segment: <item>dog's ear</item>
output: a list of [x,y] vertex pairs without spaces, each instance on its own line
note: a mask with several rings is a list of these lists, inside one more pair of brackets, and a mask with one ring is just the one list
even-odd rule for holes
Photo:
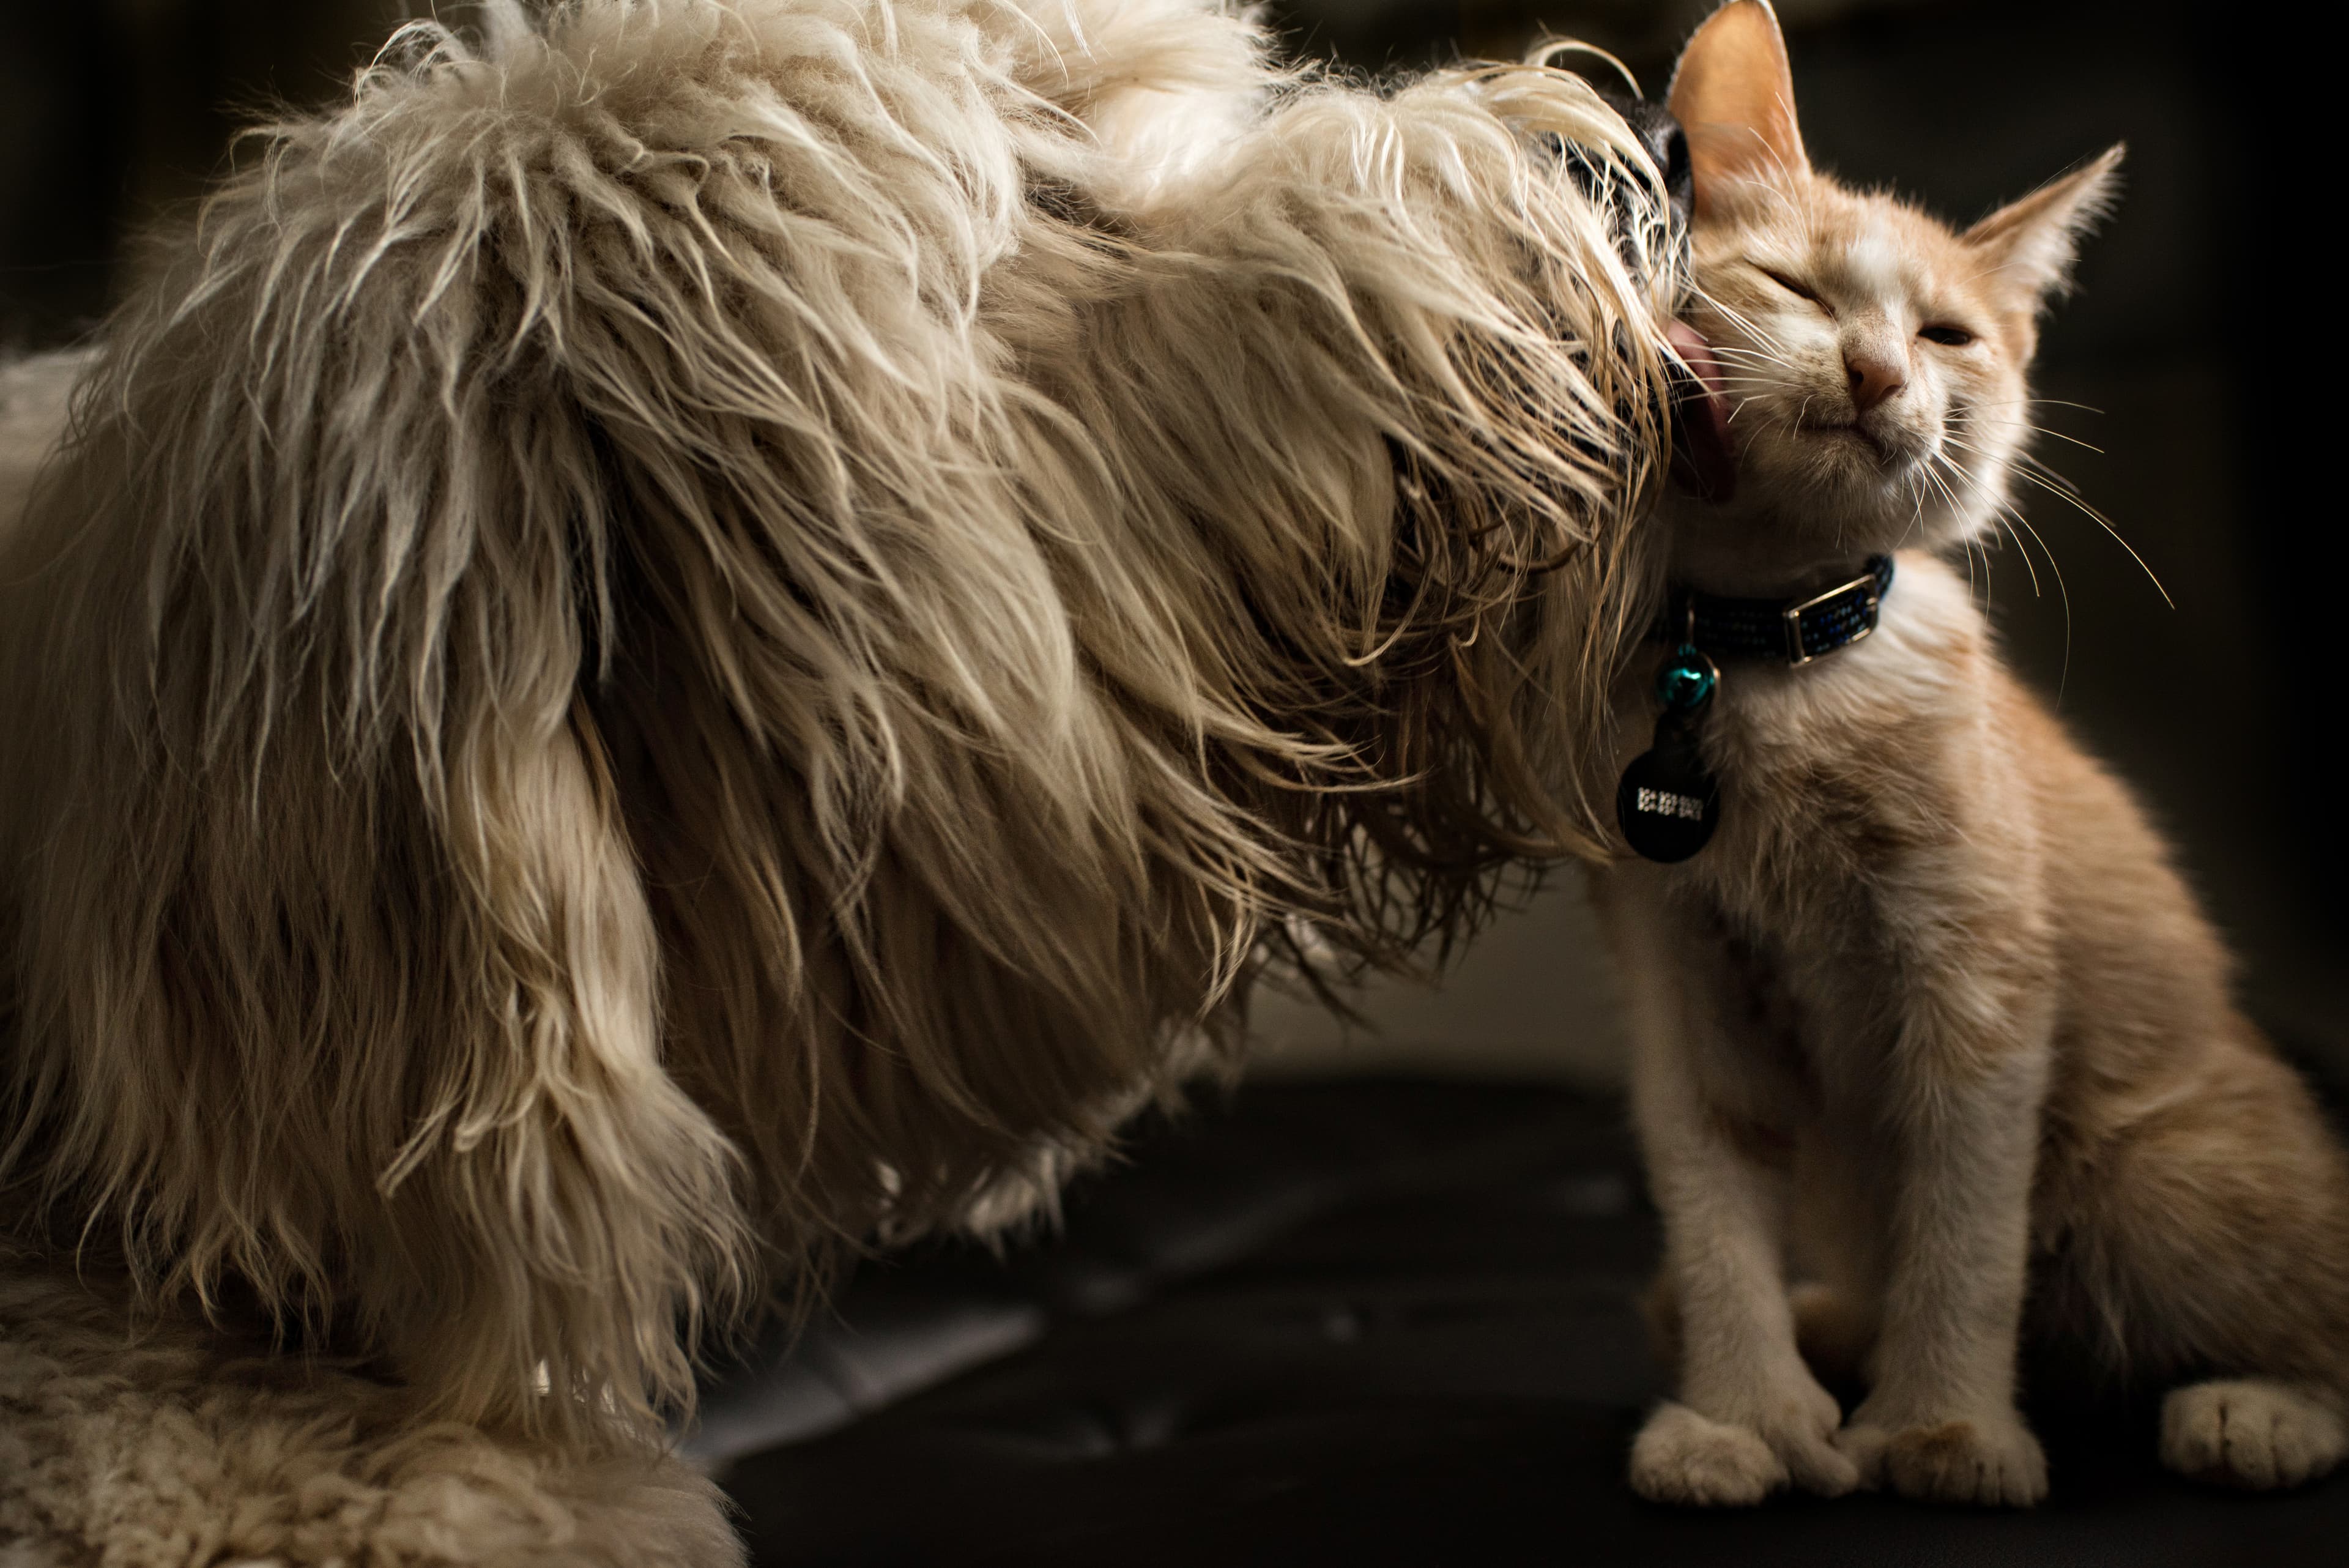
[[[691,1397],[691,1366],[678,1332],[748,1272],[732,1149],[666,1070],[654,919],[579,682],[592,676],[616,531],[595,427],[534,346],[561,306],[566,234],[505,157],[464,77],[381,81],[348,117],[293,123],[205,205],[202,231],[113,324],[74,438],[12,547],[4,608],[5,721],[41,747],[7,746],[5,826],[23,871],[7,914],[19,992],[5,1062],[25,1118],[14,1171],[78,1196],[151,1275],[210,1293],[233,1278],[290,1324],[316,1317],[370,1334],[430,1413],[600,1443],[613,1410]],[[626,301],[560,320],[582,335],[622,332]],[[544,130],[517,112],[505,122],[523,140]]]
[[1668,106],[1688,135],[1698,213],[1704,214],[1725,182],[1744,179],[1787,179],[1807,173],[1809,165],[1796,118],[1791,72],[1780,27],[1768,0],[1729,0],[1702,24],[1681,54],[1668,93]]

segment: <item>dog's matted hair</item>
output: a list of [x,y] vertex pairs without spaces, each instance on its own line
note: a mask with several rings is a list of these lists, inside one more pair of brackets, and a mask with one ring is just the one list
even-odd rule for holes
[[1470,924],[1510,858],[1591,849],[1599,831],[1578,772],[1645,587],[1624,528],[1657,477],[1675,260],[1655,162],[1584,82],[1542,65],[1453,68],[1381,90],[1277,71],[1252,21],[1197,0],[581,0],[536,20],[497,4],[477,41],[411,26],[334,112],[268,126],[106,329],[63,440],[0,556],[0,919],[15,1128],[4,1162],[17,1232],[106,1254],[150,1299],[246,1300],[284,1327],[378,1354],[429,1413],[591,1444],[688,1395],[696,1326],[818,1273],[840,1247],[1030,1208],[1148,1096],[1229,1046],[1231,1005],[1255,965],[1301,940],[1381,964]]

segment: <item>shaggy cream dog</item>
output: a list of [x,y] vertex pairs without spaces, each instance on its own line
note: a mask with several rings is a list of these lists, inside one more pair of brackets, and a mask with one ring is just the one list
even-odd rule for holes
[[1510,857],[1588,848],[1599,832],[1578,772],[1645,586],[1623,527],[1656,479],[1676,268],[1654,161],[1582,81],[1542,66],[1447,70],[1383,93],[1278,74],[1253,24],[1202,0],[581,0],[538,21],[499,5],[478,42],[410,26],[337,110],[260,130],[192,228],[167,241],[90,357],[13,371],[0,449],[0,1080],[11,1098],[0,1189],[16,1249],[0,1297],[0,1532],[107,1545],[109,1562],[725,1562],[733,1549],[707,1486],[657,1456],[702,1333],[820,1281],[845,1248],[1030,1212],[1140,1104],[1227,1048],[1251,972],[1300,949],[1381,964],[1463,931]]

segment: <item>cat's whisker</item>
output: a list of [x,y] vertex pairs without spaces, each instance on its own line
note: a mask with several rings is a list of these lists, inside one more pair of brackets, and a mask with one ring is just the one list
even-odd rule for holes
[[1940,495],[1954,514],[1964,510],[1952,484],[1929,462],[1919,471],[1928,485]]
[[2037,455],[2027,452],[2015,452],[2012,460],[2018,469],[2029,471],[2044,482],[2073,498],[2079,499],[2083,494],[2076,483]]
[[1920,481],[1911,486],[1914,492],[1914,501],[1911,516],[1894,544],[1895,550],[1904,547],[1911,535],[1921,525],[1929,495],[1926,485]]
[[1775,353],[1732,344],[1715,346],[1714,352],[1717,358],[1755,360],[1788,369],[1792,368],[1783,353]]
[[2103,416],[2107,413],[2105,410],[2083,403],[2057,399],[2032,397],[1973,404],[1974,408],[2003,408],[2031,406],[2043,406],[2066,408]]
[[1776,394],[1748,390],[1724,393],[1724,400],[1732,404],[1732,411],[1728,419],[1733,421],[1750,406],[1759,404],[1764,410],[1773,410],[1778,400]]
[[2064,636],[2056,701],[2060,704],[2068,678],[2068,666],[2072,649],[2073,620],[2067,585],[2052,548],[2035,528],[2031,525],[2022,510],[2010,503],[2001,503],[2001,508],[2013,527],[2019,527],[2036,542],[2048,561],[2059,588],[2059,597],[2064,612]]
[[1918,492],[1917,501],[1910,519],[1893,546],[1896,551],[1905,547],[1909,538],[1922,523],[1925,495],[1921,488]]
[[[2023,418],[2014,418],[2002,422],[2001,428],[2023,431],[2054,439],[2100,455],[2106,455],[2105,449],[2081,438]],[[2014,405],[1984,404],[1952,411],[1949,417],[1949,423],[1954,427],[1971,429],[1985,423],[1978,415],[1986,409]]]
[[2048,436],[2100,455],[2105,455],[2105,449],[2063,431],[2024,421],[2017,421],[2023,428],[2038,434]]
[[1904,546],[1909,537],[1923,523],[1925,506],[1930,495],[1922,481],[1911,484],[1914,495],[1911,516],[1893,545],[1896,550]]
[[[1953,516],[1962,514],[1963,510],[1947,482],[1935,470],[1932,460],[1919,466],[1918,473],[1924,486],[1940,498]],[[1977,592],[1974,572],[1975,538],[1970,532],[1959,536],[1966,566],[1970,597]],[[1987,580],[1990,569],[1986,552],[1983,558],[1984,585],[1981,591],[1987,605]]]
[[1998,514],[1992,514],[1992,524],[1998,531],[2002,543],[2010,541],[2013,543],[2019,556],[2024,563],[2034,599],[2044,598],[2044,592],[2036,575],[2035,565],[2028,549]]
[[1756,341],[1754,346],[1733,343],[1715,344],[1713,348],[1717,357],[1769,358],[1783,363],[1792,352],[1790,346],[1768,330],[1728,312],[1723,313]]
[[[1938,456],[1920,466],[1918,472],[1922,483],[1921,488],[1928,488],[1939,495],[1953,515],[1962,515],[1966,510],[1948,479],[1935,470],[1933,462],[1941,461]],[[1986,578],[1989,571],[1987,556],[1985,553],[1984,571]]]
[[[2031,578],[2035,597],[2044,596],[2029,545],[2034,542],[2047,560],[2057,585],[2064,618],[2064,655],[2059,670],[2058,701],[2067,683],[2073,625],[2067,582],[2051,546],[2011,500],[1992,496],[1991,520],[2013,541]],[[1952,437],[1948,443],[1964,450],[1974,450]]]
[[1773,379],[1790,388],[1800,383],[1805,379],[1793,367],[1767,358],[1757,357],[1751,360],[1730,360],[1723,365],[1724,371]]
[[1719,359],[1760,359],[1770,364],[1792,364],[1792,348],[1763,327],[1732,317],[1733,322],[1753,339],[1753,343],[1713,342],[1713,358]]
[[[2160,594],[2168,608],[2176,609],[2176,602],[2157,574],[2105,514],[2090,504],[2060,475],[2053,475],[2056,483],[2031,467],[2018,465],[2015,472],[2019,477],[2064,500],[2093,520],[2126,551]],[[2043,468],[2026,456],[2022,461]]]
[[[1752,337],[1768,345],[1783,353],[1787,347],[1779,337],[1754,320],[1750,316],[1705,291],[1696,290],[1697,296],[1714,312]],[[1721,353],[1723,346],[1715,346],[1715,354]]]
[[2013,538],[2019,554],[2025,565],[2034,598],[2043,597],[2043,592],[2031,555],[2021,540],[2008,525],[2004,514],[2013,508],[2005,506],[1999,506],[1992,509],[1990,515],[1993,526]]

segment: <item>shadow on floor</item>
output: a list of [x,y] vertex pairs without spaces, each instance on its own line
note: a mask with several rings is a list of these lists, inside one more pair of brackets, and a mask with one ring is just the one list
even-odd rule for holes
[[[2214,1493],[2169,1478],[2155,1465],[2149,1407],[2068,1397],[2033,1409],[2054,1464],[2054,1500],[2029,1516],[1929,1509],[1877,1498],[1780,1501],[1756,1512],[1703,1517],[1641,1505],[1621,1482],[1629,1438],[1661,1385],[1634,1303],[1652,1264],[1655,1234],[1618,1106],[1551,1088],[1362,1080],[1251,1085],[1227,1105],[1142,1134],[1132,1163],[1078,1186],[1061,1240],[1018,1249],[1001,1264],[970,1250],[937,1249],[867,1271],[796,1357],[739,1375],[713,1395],[704,1451],[748,1452],[727,1474],[761,1568],[847,1565],[1395,1563],[2094,1565],[2335,1563],[2349,1532],[2349,1480],[2264,1500]],[[961,1354],[969,1369],[916,1392]]]

